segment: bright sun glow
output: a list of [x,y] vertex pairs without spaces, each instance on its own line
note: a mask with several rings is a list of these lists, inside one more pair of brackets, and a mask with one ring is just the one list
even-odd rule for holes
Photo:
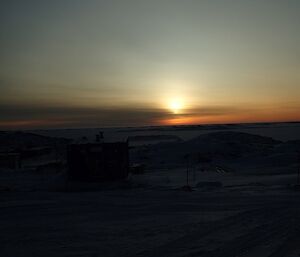
[[170,101],[169,106],[170,110],[175,114],[178,114],[183,108],[183,103],[182,101],[178,99],[173,99],[175,100]]

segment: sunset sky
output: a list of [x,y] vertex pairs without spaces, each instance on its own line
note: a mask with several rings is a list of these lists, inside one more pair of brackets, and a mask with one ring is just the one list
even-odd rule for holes
[[0,11],[0,129],[63,128],[88,127],[223,123],[278,121],[295,121],[300,119],[300,0],[96,0],[19,0],[2,0]]

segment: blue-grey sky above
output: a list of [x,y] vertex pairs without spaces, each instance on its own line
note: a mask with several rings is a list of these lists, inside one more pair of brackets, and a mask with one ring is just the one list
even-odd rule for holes
[[150,0],[35,0],[18,1],[6,0],[1,2],[0,15],[0,128],[70,127],[152,125],[163,124],[206,123],[300,120],[300,32],[300,1],[296,0]]

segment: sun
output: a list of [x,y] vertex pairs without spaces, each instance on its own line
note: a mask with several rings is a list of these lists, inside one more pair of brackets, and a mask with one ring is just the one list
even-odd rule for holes
[[175,114],[181,113],[180,112],[183,108],[183,102],[179,99],[174,99],[170,101],[169,104],[169,109]]

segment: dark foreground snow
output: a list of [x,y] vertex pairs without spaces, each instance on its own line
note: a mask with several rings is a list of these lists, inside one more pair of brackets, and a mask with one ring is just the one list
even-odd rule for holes
[[250,184],[247,186],[230,186],[215,190],[202,190],[190,192],[185,192],[180,190],[163,188],[139,188],[106,190],[91,192],[2,192],[0,196],[0,209],[0,256],[10,257],[37,256],[99,256],[103,257],[128,256],[156,257],[161,256],[220,256],[224,257],[241,256],[300,256],[300,193],[291,190],[283,186],[270,185],[263,187],[258,184]]

